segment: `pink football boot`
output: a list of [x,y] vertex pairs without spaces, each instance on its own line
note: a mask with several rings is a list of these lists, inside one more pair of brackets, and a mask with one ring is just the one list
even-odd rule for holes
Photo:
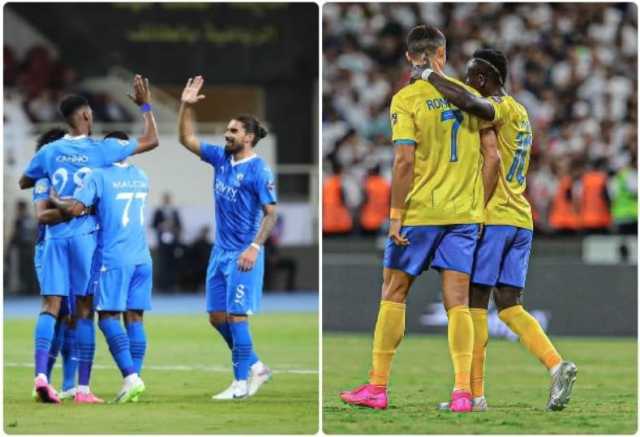
[[456,390],[452,392],[450,405],[449,408],[451,412],[463,413],[472,412],[473,406],[471,393],[460,390]]
[[49,403],[60,404],[61,402],[55,389],[48,383],[44,377],[37,377],[35,380],[34,387],[37,394],[37,398],[44,403]]
[[345,402],[352,405],[362,406],[375,409],[386,409],[388,405],[388,397],[386,387],[377,386],[370,384],[365,384],[351,391],[340,392],[340,398]]
[[92,393],[91,392],[87,393],[82,393],[78,391],[75,395],[74,399],[74,403],[79,404],[95,404],[104,403],[104,400],[101,399],[96,396]]

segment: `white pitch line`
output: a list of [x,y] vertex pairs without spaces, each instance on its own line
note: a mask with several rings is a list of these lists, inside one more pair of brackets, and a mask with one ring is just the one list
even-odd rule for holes
[[[198,365],[144,365],[143,370],[172,371],[192,371],[196,370],[200,371],[221,373],[226,372],[232,372],[230,367]],[[317,374],[318,370],[306,369],[272,369],[273,373],[278,374]],[[24,363],[4,362],[5,367],[33,368],[33,363]],[[92,368],[101,370],[106,369],[113,369],[114,365],[93,364]],[[59,363],[56,367],[60,367]]]

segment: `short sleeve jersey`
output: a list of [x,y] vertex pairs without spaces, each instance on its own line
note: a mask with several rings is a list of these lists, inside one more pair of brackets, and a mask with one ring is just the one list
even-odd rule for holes
[[[480,119],[463,112],[448,102],[429,82],[419,80],[406,86],[393,96],[390,111],[393,143],[397,145],[407,144],[416,146],[413,181],[406,202],[406,209],[403,219],[403,225],[435,225],[480,223],[484,221],[483,204],[484,191],[481,175],[482,160],[480,142]],[[476,91],[454,79],[449,79],[455,82],[477,95]]]
[[515,226],[527,229],[533,229],[532,213],[530,205],[524,195],[526,187],[526,176],[529,164],[532,141],[532,131],[526,109],[511,96],[488,97],[495,111],[494,124],[496,128],[498,141],[498,148],[501,158],[500,176],[495,191],[486,208],[486,224]]
[[277,203],[276,189],[273,174],[271,170],[263,159],[256,155],[237,161],[220,146],[201,143],[201,159],[214,167],[214,177],[213,186],[216,222],[216,235],[215,244],[222,249],[230,251],[238,251],[246,249],[254,239],[259,229],[263,214],[263,206]]
[[[47,178],[41,178],[36,181],[32,194],[32,201],[34,204],[40,201],[47,200],[49,199],[50,183]],[[38,223],[38,232],[36,240],[36,244],[39,244],[45,239],[46,225]]]
[[[82,186],[84,177],[94,169],[110,165],[115,162],[123,160],[134,152],[137,146],[137,139],[127,140],[111,139],[101,140],[84,136],[76,137],[67,136],[45,145],[32,159],[24,173],[28,177],[35,179],[48,178],[59,195],[63,198],[71,197],[76,189]],[[66,238],[94,231],[97,223],[95,217],[90,215],[75,218],[69,221],[47,227],[47,238]]]
[[86,177],[83,185],[76,190],[72,197],[87,206],[96,206],[96,214],[99,224],[97,253],[101,258],[102,266],[109,268],[150,263],[151,259],[146,237],[144,222],[144,209],[149,189],[148,179],[145,173],[136,166],[127,164],[115,164],[111,166],[95,170]]

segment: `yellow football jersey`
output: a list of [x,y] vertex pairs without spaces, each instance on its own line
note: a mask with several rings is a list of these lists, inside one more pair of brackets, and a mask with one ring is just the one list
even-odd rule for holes
[[532,131],[526,109],[511,96],[488,97],[495,111],[494,124],[497,131],[498,147],[501,158],[500,173],[495,191],[487,206],[485,213],[486,217],[485,223],[491,225],[509,225],[533,230],[531,207],[524,195],[526,187],[526,176],[529,164],[532,139]]
[[[390,111],[394,144],[412,144],[416,146],[413,181],[405,202],[406,208],[402,223],[408,226],[482,223],[484,219],[483,203],[484,191],[481,174],[482,160],[479,134],[480,124],[479,119],[461,111],[450,103],[428,82],[419,80],[402,88],[392,99]],[[464,86],[469,90],[478,93],[455,79],[450,79]]]

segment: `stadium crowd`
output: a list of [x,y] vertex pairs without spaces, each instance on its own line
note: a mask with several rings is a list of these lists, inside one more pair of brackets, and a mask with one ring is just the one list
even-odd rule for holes
[[323,211],[325,235],[380,231],[386,219],[393,154],[390,138],[389,105],[392,95],[409,80],[409,66],[405,59],[405,36],[411,27],[424,22],[438,26],[447,37],[447,75],[463,79],[467,61],[476,49],[489,46],[502,50],[510,61],[507,91],[527,108],[532,124],[534,137],[527,183],[537,231],[545,233],[608,232],[637,233],[637,12],[635,4],[508,4],[494,3],[334,4],[323,7],[323,150],[324,156]]
[[[18,90],[18,104],[31,122],[51,122],[62,121],[58,108],[58,103],[64,95],[73,92],[83,95],[89,102],[94,112],[95,120],[101,122],[129,122],[134,121],[132,115],[109,95],[105,93],[92,93],[79,87],[79,76],[74,69],[55,57],[45,46],[35,46],[29,49],[23,57],[19,57],[10,45],[3,45],[3,67],[4,77],[3,82],[5,89]],[[11,101],[12,94],[4,97],[7,104],[7,96]]]

